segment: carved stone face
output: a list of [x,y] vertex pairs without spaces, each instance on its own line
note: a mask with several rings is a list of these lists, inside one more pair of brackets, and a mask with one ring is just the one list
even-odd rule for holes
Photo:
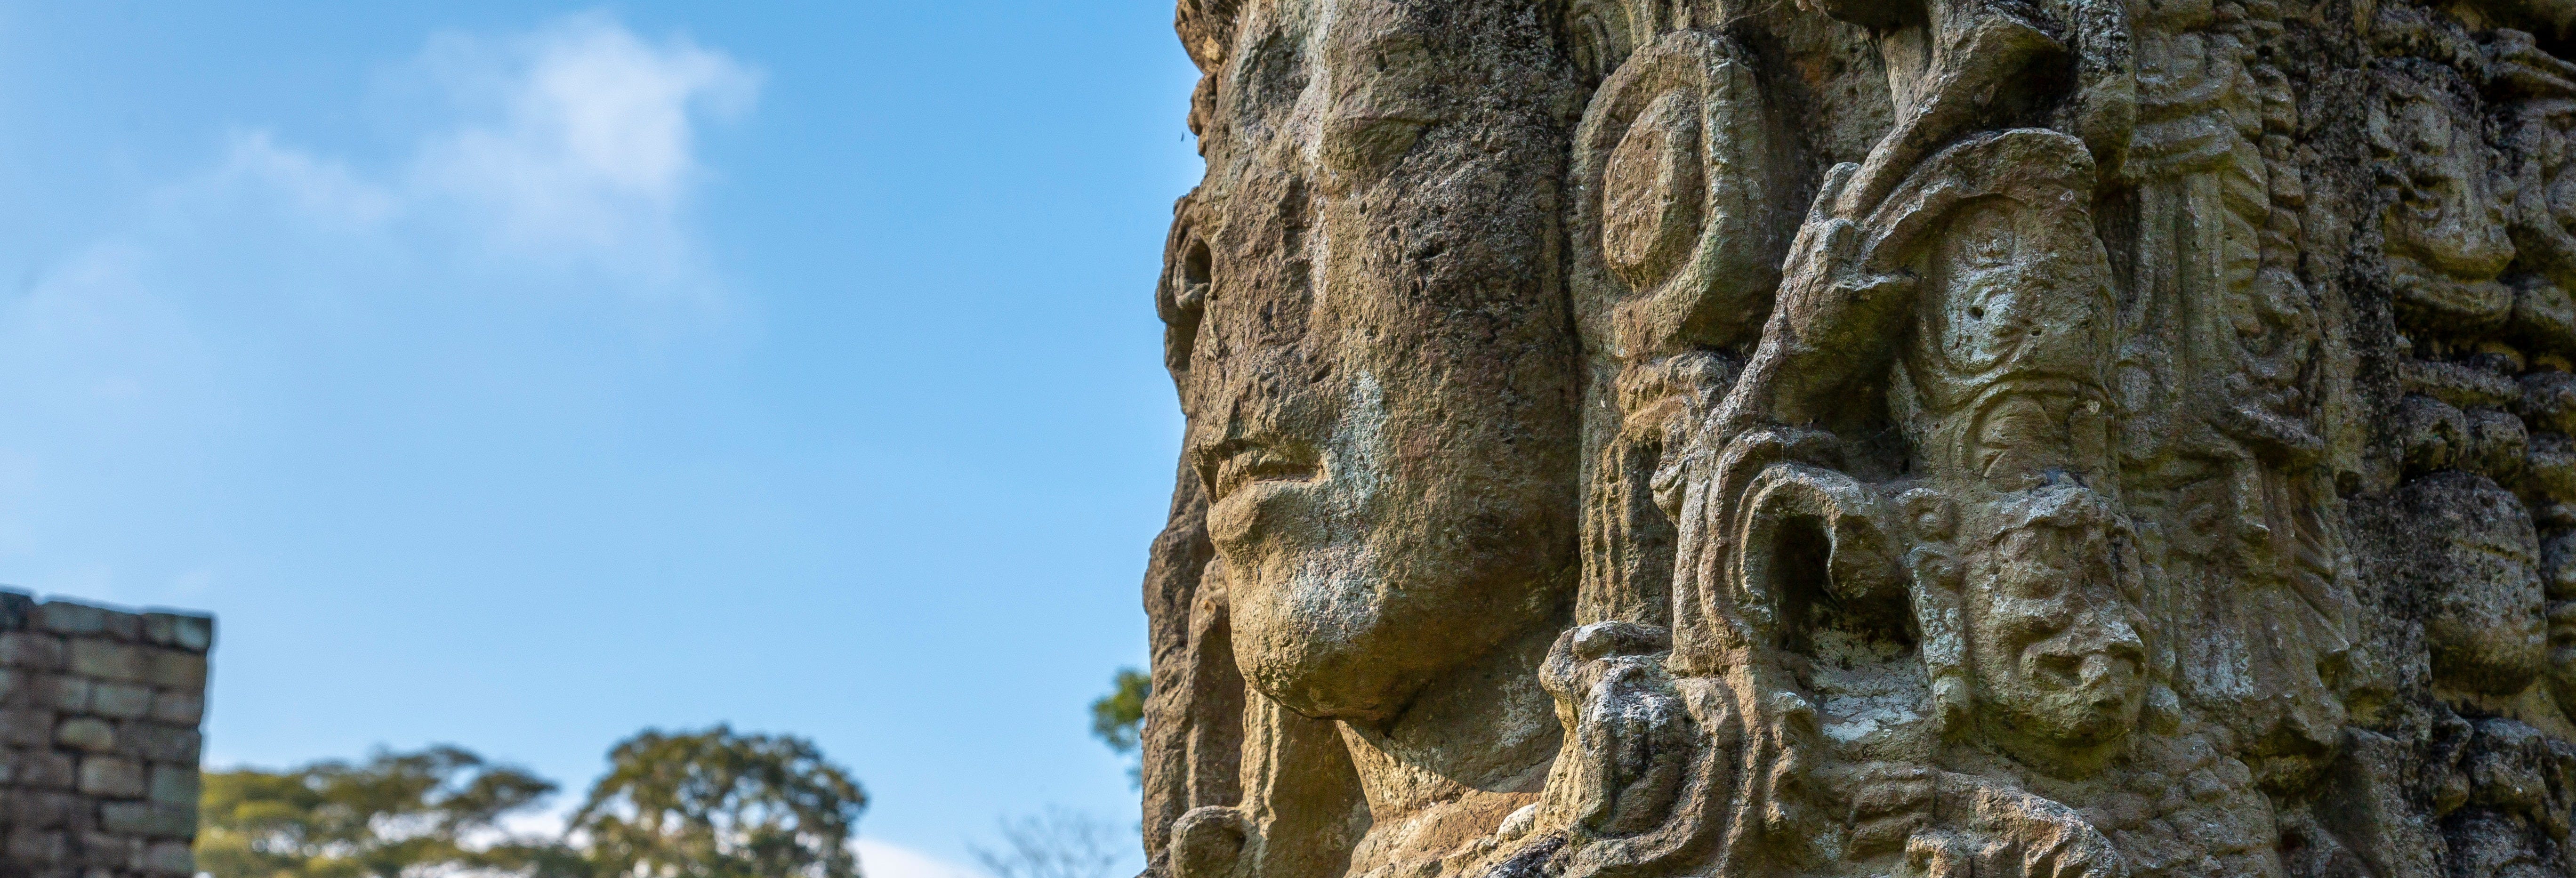
[[2488,175],[2493,158],[2481,140],[2473,120],[2462,120],[2432,91],[2420,85],[2397,90],[2386,106],[2372,106],[2367,131],[2376,149],[2403,168],[2404,178],[2400,202],[2389,207],[2389,247],[2452,277],[2471,280],[2489,278],[2502,270],[2515,253],[2504,226],[2503,203],[2490,189]]
[[1920,305],[1924,328],[1906,359],[1924,420],[1916,425],[1917,454],[1927,471],[1995,481],[1997,487],[2018,487],[2053,470],[2095,476],[2108,470],[2110,417],[2102,400],[2112,321],[2107,260],[2085,212],[2058,205],[2031,206],[2010,199],[1990,198],[1953,212],[1928,255],[1926,290]]
[[1249,156],[1211,155],[1238,168],[1220,193],[1211,290],[1193,356],[1199,423],[1186,451],[1210,492],[1209,533],[1229,568],[1235,650],[1249,681],[1290,708],[1311,716],[1371,720],[1393,716],[1428,684],[1561,617],[1571,600],[1577,473],[1575,344],[1557,270],[1556,197],[1568,125],[1551,66],[1529,62],[1554,50],[1511,4],[1446,4],[1407,0],[1336,2],[1314,31],[1248,36],[1220,100],[1285,102],[1232,113],[1276,120],[1275,135],[1241,141]]
[[2549,215],[2563,227],[2576,227],[2576,174],[2569,174],[2571,136],[2576,136],[2576,101],[2564,99],[2536,99],[2516,106],[2517,128],[2512,141],[2524,158],[2537,164],[2542,176],[2537,182],[2544,188],[2539,193],[2545,200]]
[[2518,693],[2548,667],[2550,655],[2544,584],[2539,574],[2540,549],[2531,516],[2515,495],[2482,476],[2452,470],[2417,480],[2400,489],[2398,501],[2414,515],[2416,538],[2426,541],[2410,576],[2429,600],[2425,620],[2425,635],[2436,680],[2451,688],[2497,695]]
[[1966,616],[1979,709],[1993,739],[2026,760],[2044,764],[2094,761],[2120,742],[2137,722],[2146,687],[2144,645],[2138,632],[2145,621],[2124,588],[2108,505],[2087,489],[2060,484],[2003,501],[1990,536],[1978,541],[1968,558]]

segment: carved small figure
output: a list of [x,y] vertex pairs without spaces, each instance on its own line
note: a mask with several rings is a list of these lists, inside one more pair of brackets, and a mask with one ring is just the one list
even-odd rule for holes
[[2373,105],[2368,121],[2370,142],[2388,164],[2382,169],[2383,185],[2396,196],[2383,216],[2392,284],[2401,306],[2417,324],[2466,329],[2494,328],[2510,314],[2513,292],[2495,280],[2515,255],[2498,182],[2491,178],[2494,162],[2474,123],[2460,120],[2443,94],[2414,80],[2383,76],[2390,95],[2384,104]]
[[2107,500],[2076,484],[2059,484],[2005,499],[1967,525],[1965,624],[1979,735],[2030,764],[2066,770],[2094,770],[2114,755],[2137,724],[2148,687],[2148,660],[2138,605],[2140,582],[2132,540]]

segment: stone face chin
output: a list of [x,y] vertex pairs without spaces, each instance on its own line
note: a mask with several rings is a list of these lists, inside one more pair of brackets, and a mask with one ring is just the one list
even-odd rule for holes
[[1156,303],[1187,428],[1172,517],[1147,575],[1156,664],[1143,775],[1150,870],[1167,878],[1358,876],[2576,875],[2576,482],[2576,74],[2565,11],[2496,0],[2451,5],[1922,0],[1753,5],[1696,0],[1181,0],[1176,28],[1203,77],[1187,115],[1209,171],[1177,208]]

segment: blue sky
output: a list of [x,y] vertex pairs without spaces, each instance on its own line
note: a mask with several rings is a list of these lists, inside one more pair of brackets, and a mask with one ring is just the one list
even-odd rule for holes
[[960,862],[999,817],[1059,805],[1133,821],[1125,764],[1087,736],[1084,708],[1116,668],[1145,659],[1137,578],[1166,501],[1179,430],[1149,299],[1170,204],[1199,173],[1183,120],[1194,75],[1171,34],[1169,2],[708,3],[87,3],[0,4],[0,412],[0,583],[96,601],[212,610],[221,617],[209,761],[270,766],[453,741],[580,787],[613,741],[641,727],[712,724],[808,735],[857,773],[875,797],[862,834],[934,858]]

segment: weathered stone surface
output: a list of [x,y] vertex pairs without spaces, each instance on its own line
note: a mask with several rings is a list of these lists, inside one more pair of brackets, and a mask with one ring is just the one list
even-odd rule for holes
[[76,674],[96,679],[116,681],[146,681],[150,658],[142,648],[98,638],[76,638],[69,641],[69,670]]
[[144,802],[110,802],[99,807],[101,827],[113,833],[152,837],[181,838],[194,836],[196,812],[194,805],[173,805]]
[[112,723],[95,718],[81,717],[63,721],[56,731],[54,743],[72,749],[93,753],[112,753],[118,749],[115,727]]
[[38,603],[22,595],[0,590],[0,877],[179,878],[193,874],[192,840],[201,789],[198,762],[211,619],[168,613],[138,614],[62,601]]
[[212,621],[209,617],[161,612],[144,614],[140,619],[141,641],[158,646],[169,646],[202,653],[210,649],[212,642]]
[[212,648],[214,635],[213,621],[211,617],[190,615],[170,616],[172,627],[171,645],[194,652],[204,653]]
[[154,723],[124,723],[119,726],[118,739],[121,744],[120,750],[157,762],[188,766],[196,766],[202,742],[201,734],[193,729],[162,725]]
[[0,590],[0,631],[11,631],[26,628],[34,613],[36,604],[32,597],[22,593]]
[[139,797],[146,791],[144,766],[135,760],[116,757],[93,756],[81,760],[77,790],[86,795],[120,798]]
[[1155,305],[1187,427],[1172,512],[1146,578],[1156,685],[1145,733],[1145,836],[1153,871],[1171,878],[1354,876],[2576,876],[2576,228],[2576,2],[1982,0],[1180,0],[1176,28],[1203,77],[1188,112],[1207,176],[1177,207]]
[[70,849],[67,835],[59,832],[45,832],[33,830],[12,831],[7,837],[5,853],[13,860],[35,863],[50,864],[62,862],[68,858]]
[[65,601],[53,601],[38,607],[34,617],[37,629],[68,635],[101,634],[107,632],[109,611],[103,608]]
[[22,751],[15,781],[21,789],[70,789],[77,783],[76,757],[70,754],[48,750],[31,749]]
[[42,678],[43,684],[51,691],[51,699],[44,704],[59,712],[77,714],[89,711],[96,686],[90,679],[73,675],[49,675]]
[[195,768],[167,765],[157,765],[151,769],[148,799],[157,803],[176,805],[193,805],[198,802],[201,786],[199,773]]
[[150,687],[125,683],[99,683],[92,688],[87,708],[91,712],[103,717],[118,719],[132,719],[144,716],[151,710],[156,695]]
[[151,845],[144,853],[141,868],[147,872],[176,875],[192,875],[196,873],[192,847],[185,842],[159,842]]
[[59,670],[65,665],[67,651],[61,638],[47,634],[25,631],[0,633],[0,663],[26,670]]
[[143,668],[138,680],[155,686],[186,691],[202,690],[207,683],[208,664],[205,656],[183,651],[163,649],[141,649]]
[[57,716],[49,709],[19,707],[15,708],[0,708],[0,743],[20,745],[50,745],[53,741]]
[[197,693],[177,690],[164,690],[155,694],[149,713],[149,718],[156,722],[175,725],[194,726],[201,721],[204,709],[204,698]]

